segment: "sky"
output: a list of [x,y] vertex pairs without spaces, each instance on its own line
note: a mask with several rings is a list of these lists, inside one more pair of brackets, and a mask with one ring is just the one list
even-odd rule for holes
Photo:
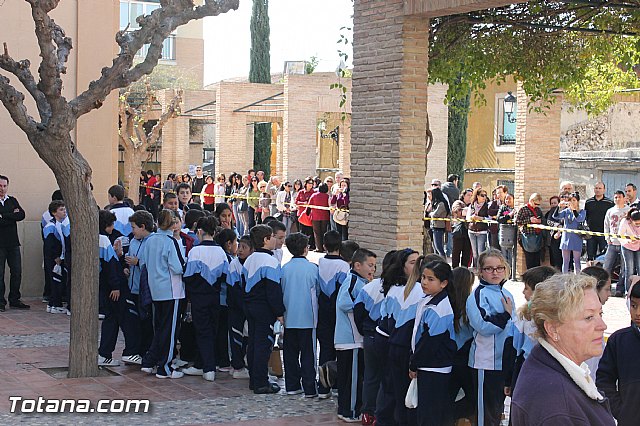
[[[269,0],[271,59],[271,73],[282,72],[286,61],[306,60],[316,55],[320,61],[316,71],[335,71],[340,61],[337,50],[341,49],[349,55],[347,65],[351,68],[352,44],[338,46],[337,42],[340,38],[340,27],[352,27],[353,4],[351,0]],[[248,76],[250,59],[250,23],[252,0],[240,0],[239,9],[219,16],[206,18],[204,22],[205,56],[205,71],[204,84],[210,84],[226,78]],[[351,42],[351,33],[343,31],[348,37]]]

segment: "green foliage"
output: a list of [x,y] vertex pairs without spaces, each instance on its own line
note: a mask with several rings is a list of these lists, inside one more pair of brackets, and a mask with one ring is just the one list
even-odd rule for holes
[[[249,81],[253,83],[271,83],[270,66],[270,31],[268,9],[268,0],[253,0],[253,6],[250,26],[251,36],[250,66]],[[254,124],[254,168],[257,170],[263,170],[268,178],[270,174],[271,144],[271,124]]]
[[305,64],[305,73],[308,74],[312,74],[315,70],[319,63],[317,56],[313,55]]
[[470,93],[468,88],[466,97],[452,101],[448,113],[448,141],[447,164],[447,174],[456,174],[460,176],[460,181],[464,181],[464,175],[466,155],[468,119],[468,115],[470,104]]
[[250,62],[249,81],[253,83],[271,83],[270,68],[270,31],[268,9],[268,0],[253,0],[253,5],[250,25],[251,37]]
[[[510,75],[522,83],[536,110],[543,110],[553,99],[553,90],[560,88],[566,91],[573,102],[593,113],[601,112],[611,101],[614,92],[623,88],[638,87],[638,78],[632,68],[640,62],[640,37],[629,35],[640,33],[640,7],[621,7],[622,0],[603,2],[538,0],[499,8],[431,19],[429,80],[449,84],[448,101],[465,99],[470,89],[477,105],[485,102],[481,93],[487,81],[495,80],[500,84]],[[624,1],[627,5],[635,2]]]

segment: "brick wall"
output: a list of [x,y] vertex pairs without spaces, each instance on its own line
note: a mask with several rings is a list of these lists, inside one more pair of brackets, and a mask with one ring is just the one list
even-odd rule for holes
[[426,127],[428,60],[428,20],[404,15],[404,1],[356,0],[354,4],[354,53],[351,172],[352,186],[350,233],[361,245],[375,250],[380,254],[392,249],[407,247],[420,248],[422,244],[422,196],[425,174],[425,137]]

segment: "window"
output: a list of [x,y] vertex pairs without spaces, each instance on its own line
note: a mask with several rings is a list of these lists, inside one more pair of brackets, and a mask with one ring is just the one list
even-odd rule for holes
[[[124,30],[128,26],[130,32],[139,28],[136,18],[142,15],[148,15],[160,7],[159,0],[135,1],[137,0],[120,0],[120,30]],[[161,60],[166,61],[176,61],[175,46],[175,34],[171,34],[168,38],[164,40]],[[147,54],[149,46],[145,45],[141,50],[136,53],[136,58],[143,59]]]
[[516,133],[517,105],[514,105],[514,110],[510,118],[508,116],[504,108],[504,102],[505,94],[500,94],[497,99],[497,126],[498,132],[497,145],[515,145],[516,141]]
[[515,185],[513,180],[497,180],[497,185],[503,185],[507,187],[508,189],[508,193],[513,195],[514,193],[514,191]]

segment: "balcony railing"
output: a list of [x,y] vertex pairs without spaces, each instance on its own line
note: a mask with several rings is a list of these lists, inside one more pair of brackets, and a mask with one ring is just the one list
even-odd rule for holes
[[[161,60],[164,61],[176,61],[175,35],[171,35],[164,40],[163,45]],[[148,43],[141,48],[136,54],[136,59],[143,59],[146,57],[149,47]]]

